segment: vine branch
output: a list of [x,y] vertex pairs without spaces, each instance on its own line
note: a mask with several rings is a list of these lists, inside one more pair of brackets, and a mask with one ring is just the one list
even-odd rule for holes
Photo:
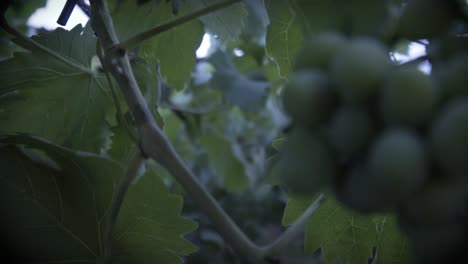
[[146,31],[139,33],[120,43],[116,45],[119,49],[123,50],[127,50],[143,41],[156,36],[157,35],[175,27],[181,25],[199,17],[209,14],[216,11],[227,7],[236,3],[241,2],[241,0],[226,0],[226,1],[214,4],[201,9],[201,10],[196,11],[180,17],[169,22],[158,25]]
[[[135,120],[135,125],[138,130],[140,142],[139,152],[135,156],[130,164],[126,173],[121,179],[117,193],[113,198],[110,213],[104,234],[103,246],[105,263],[111,262],[111,245],[112,231],[115,224],[126,193],[132,181],[135,177],[146,158],[152,158],[168,170],[192,197],[199,206],[212,220],[218,231],[237,253],[245,259],[255,263],[266,263],[265,256],[281,250],[298,234],[303,230],[307,221],[321,203],[324,196],[319,197],[289,229],[273,243],[262,248],[254,244],[227,214],[184,163],[155,121],[149,109],[133,74],[128,55],[112,48],[119,43],[107,5],[106,0],[93,0],[91,4],[91,18],[98,38],[97,47],[97,53],[105,71],[110,73],[116,80],[120,87],[131,112]],[[0,27],[10,34],[16,37],[23,45],[36,48],[46,53],[70,66],[89,73],[94,74],[91,70],[83,67],[72,60],[53,51],[11,27],[7,22],[4,16],[0,15]],[[241,0],[231,0],[218,5],[214,5],[193,13],[172,26],[202,15],[206,13],[210,13]],[[110,82],[109,76],[106,76]]]
[[131,112],[134,117],[136,126],[139,132],[143,154],[155,160],[168,170],[192,197],[192,198],[211,219],[220,233],[239,255],[255,263],[261,263],[260,250],[240,229],[225,212],[218,203],[185,165],[163,133],[156,123],[150,111],[134,77],[127,54],[122,54],[113,48],[118,42],[118,38],[114,29],[112,19],[108,11],[107,3],[102,0],[91,1],[92,19],[96,32],[105,52],[104,57],[104,63],[118,83],[123,93]]
[[[104,52],[103,61],[104,68],[108,69],[119,85],[135,121],[135,125],[138,131],[140,140],[140,148],[143,156],[151,158],[163,166],[177,181],[191,197],[204,213],[208,215],[217,230],[231,247],[243,258],[253,263],[266,263],[265,254],[270,254],[274,250],[279,250],[287,245],[304,227],[306,222],[320,204],[322,197],[313,203],[299,219],[276,241],[272,245],[261,248],[253,243],[221,207],[185,164],[155,121],[150,111],[135,79],[130,63],[128,55],[114,48],[119,43],[107,5],[107,1],[101,0],[91,1],[91,18],[100,43]],[[227,1],[233,3],[238,1]]]
[[113,84],[111,77],[105,63],[104,62],[104,55],[99,41],[100,40],[96,41],[96,53],[101,64],[103,69],[106,80],[110,88],[111,93],[115,107],[116,107],[117,117],[117,121],[124,126],[129,136],[134,142],[138,142],[138,140],[133,130],[132,130],[130,125],[124,116],[124,114],[119,102],[119,99],[117,95],[117,91]]

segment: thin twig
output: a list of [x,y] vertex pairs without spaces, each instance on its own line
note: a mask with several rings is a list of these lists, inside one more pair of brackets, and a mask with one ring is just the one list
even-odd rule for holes
[[4,16],[0,16],[0,27],[8,33],[23,42],[28,44],[29,46],[34,47],[50,55],[60,61],[74,68],[86,73],[93,74],[92,70],[82,66],[78,63],[73,60],[58,53],[46,47],[32,39],[28,37],[14,28],[10,26]]
[[262,256],[269,256],[276,253],[280,252],[286,248],[287,248],[290,243],[300,234],[304,231],[308,222],[310,218],[316,211],[323,202],[324,202],[325,198],[324,194],[320,194],[315,200],[304,212],[287,230],[272,243],[262,248]]
[[139,151],[138,151],[133,158],[129,165],[126,173],[121,179],[116,193],[112,200],[110,213],[106,227],[104,235],[104,264],[112,263],[112,234],[119,212],[124,200],[126,194],[130,185],[135,178],[138,174],[141,168],[144,164],[145,160]]
[[225,8],[241,1],[242,0],[228,0],[223,2],[222,2],[211,5],[204,8],[168,22],[154,27],[146,31],[137,34],[124,41],[117,45],[116,45],[119,49],[126,50],[136,45],[145,40],[153,37],[159,34],[197,18],[214,12],[221,9]]

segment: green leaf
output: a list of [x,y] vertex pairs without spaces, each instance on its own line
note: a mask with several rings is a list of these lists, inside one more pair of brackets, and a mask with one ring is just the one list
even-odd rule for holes
[[212,78],[211,83],[212,87],[221,90],[223,94],[223,100],[229,104],[238,106],[244,110],[253,111],[258,111],[263,107],[267,93],[267,89],[270,85],[269,82],[252,80],[239,73],[235,67],[231,57],[229,57],[225,52],[219,51],[210,57],[210,62],[212,62],[216,70]]
[[298,15],[293,5],[291,0],[278,1],[276,0],[266,0],[265,3],[270,19],[270,25],[268,26],[266,40],[266,51],[268,55],[273,58],[278,68],[280,76],[286,76],[291,72],[294,61],[297,54],[302,47],[304,38],[301,26],[298,20]]
[[375,221],[378,231],[377,250],[376,264],[385,264],[414,263],[412,255],[410,251],[410,242],[401,232],[397,223],[396,217],[392,215],[387,215],[389,216],[377,217],[373,220]]
[[213,133],[206,133],[201,136],[200,140],[201,144],[205,147],[212,170],[216,177],[220,177],[224,187],[231,192],[241,192],[245,191],[249,184],[249,179],[242,163],[235,155],[230,141],[220,135]]
[[[2,213],[0,228],[4,240],[12,251],[18,254],[18,258],[28,262],[79,263],[95,263],[103,257],[103,235],[112,197],[115,193],[119,179],[124,173],[124,169],[116,162],[90,153],[76,152],[59,146],[37,137],[21,135],[0,136],[0,164],[3,172],[0,177],[0,209]],[[188,254],[196,250],[193,245],[180,236],[196,228],[195,222],[179,217],[182,206],[182,197],[170,195],[161,180],[150,172],[130,188],[113,233],[113,256],[121,263],[181,263],[179,256]]]
[[[190,79],[190,75],[196,63],[196,51],[202,40],[204,32],[201,23],[196,20],[192,21],[171,29],[155,37],[144,41],[141,45],[138,52],[141,57],[146,60],[151,67],[155,66],[159,63],[162,77],[168,82],[170,86],[178,89],[182,89],[185,83]],[[182,5],[177,16],[173,14],[171,4],[166,1],[162,1],[155,6],[151,3],[139,6],[133,1],[125,1],[116,10],[113,15],[113,20],[121,42],[133,35],[151,28],[158,25],[175,19],[179,16],[183,16],[191,11],[188,5]]]
[[[207,32],[208,32],[219,37],[221,41],[229,41],[236,40],[242,32],[245,23],[244,20],[247,15],[247,11],[243,5],[239,3],[220,10],[200,18],[204,25]],[[218,2],[222,2],[224,0],[194,0],[193,3],[192,11],[199,10],[205,7],[212,5]]]
[[283,1],[267,0],[266,4],[269,16],[271,21],[267,31],[266,48],[268,55],[272,57],[277,64],[281,76],[287,76],[291,71],[295,58],[303,44],[303,39],[312,34],[327,31],[338,31],[348,35],[363,35],[380,36],[385,29],[386,23],[388,16],[388,5],[387,1],[360,0],[354,1],[338,0],[334,1],[314,0],[287,0]]
[[102,75],[91,71],[91,61],[96,51],[96,41],[91,28],[88,26],[84,29],[79,25],[70,31],[59,28],[54,32],[34,37],[33,39],[56,53],[67,61],[71,61],[76,66],[72,66],[34,47],[29,47],[31,53],[16,53],[14,57],[0,62],[0,121],[0,130],[6,132],[26,132],[36,134],[47,138],[59,144],[86,151],[99,152],[110,134],[109,129],[105,122],[106,112],[113,107],[107,82]]
[[[373,246],[377,248],[377,264],[400,263],[411,263],[407,239],[399,232],[395,217],[388,215],[379,215],[365,216],[359,215],[341,206],[331,195],[327,200],[316,212],[308,224],[305,240],[305,250],[311,254],[320,248],[326,260],[330,263],[339,259],[344,263],[367,263],[368,258],[372,255]],[[283,224],[288,225],[300,216],[307,206],[313,201],[313,197],[289,197],[283,218]]]
[[194,230],[198,227],[196,222],[179,217],[183,206],[183,199],[181,196],[170,194],[159,176],[155,174],[154,170],[148,170],[136,184],[130,188],[121,209],[114,233],[114,241],[117,249],[114,255],[118,255],[121,263],[182,263],[181,259],[177,256],[185,256],[196,251],[197,247],[180,236]]

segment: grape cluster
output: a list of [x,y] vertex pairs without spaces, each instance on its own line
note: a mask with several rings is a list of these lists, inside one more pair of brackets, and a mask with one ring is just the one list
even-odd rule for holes
[[436,74],[425,74],[414,65],[396,65],[391,61],[387,47],[375,38],[365,37],[347,37],[337,32],[323,32],[309,38],[297,59],[294,72],[282,95],[284,109],[292,119],[292,126],[282,147],[275,171],[279,181],[290,192],[300,195],[310,195],[318,191],[330,190],[342,204],[361,214],[384,213],[396,213],[402,229],[412,239],[416,252],[420,252],[419,263],[443,263],[440,258],[445,257],[467,238],[468,220],[468,82],[468,58],[466,54],[453,57],[444,64],[444,70]]

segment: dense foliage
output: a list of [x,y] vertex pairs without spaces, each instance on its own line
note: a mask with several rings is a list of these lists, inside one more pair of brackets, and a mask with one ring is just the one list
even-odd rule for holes
[[[359,264],[416,263],[464,263],[468,262],[468,1],[460,0],[339,0],[335,1],[319,0],[108,0],[74,1],[90,18],[90,22],[69,31],[60,28],[50,31],[26,25],[27,18],[46,1],[14,0],[1,2],[0,67],[0,227],[3,255],[14,263],[344,263]],[[204,37],[212,40],[207,57],[196,58],[196,51]],[[406,62],[399,61],[416,45],[425,49],[423,55]]]

